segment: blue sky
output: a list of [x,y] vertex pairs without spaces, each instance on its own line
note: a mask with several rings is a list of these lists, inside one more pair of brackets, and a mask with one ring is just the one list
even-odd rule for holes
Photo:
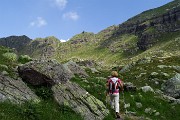
[[59,39],[66,40],[83,31],[97,33],[106,28],[113,25],[117,25],[138,14],[146,10],[158,7],[172,1],[173,0],[1,0],[0,7],[0,37],[7,37],[13,35],[26,35],[32,39],[39,37],[55,36]]

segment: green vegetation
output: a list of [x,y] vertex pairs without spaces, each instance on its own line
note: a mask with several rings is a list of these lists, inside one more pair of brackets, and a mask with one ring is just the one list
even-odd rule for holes
[[[180,105],[178,105],[174,104],[174,105],[167,102],[159,98],[158,95],[155,94],[150,92],[144,93],[140,91],[136,91],[138,92],[126,92],[124,93],[125,97],[125,101],[126,105],[128,102],[130,105],[131,106],[127,108],[128,113],[129,112],[135,112],[137,116],[143,116],[145,118],[147,117],[152,119],[153,120],[178,120],[180,116],[179,109],[180,111]],[[141,103],[142,105],[142,107],[137,108],[136,103]],[[148,109],[149,107],[149,112],[147,113],[146,114],[145,109]],[[123,107],[122,112],[125,110]],[[156,113],[159,113],[159,115],[156,115]],[[121,99],[123,102],[122,96]],[[122,105],[123,105],[122,101],[121,104]]]
[[[165,120],[172,120],[177,119],[180,117],[180,113],[178,112],[180,109],[180,105],[176,104],[171,104],[164,100],[157,94],[149,92],[145,93],[140,90],[135,91],[137,92],[125,92],[124,95],[124,99],[122,94],[121,92],[120,101],[121,114],[123,114],[127,111],[125,110],[123,100],[126,104],[130,104],[130,107],[126,109],[129,112],[134,112],[137,116],[146,118],[147,117],[152,119]],[[179,57],[171,57],[173,58],[169,58],[163,59],[163,63],[162,63],[160,59],[155,58],[151,63],[142,64],[138,64],[129,70],[131,71],[126,72],[122,74],[119,74],[120,78],[124,80],[126,82],[131,82],[139,88],[148,84],[149,85],[154,89],[160,88],[163,81],[168,79],[174,76],[174,70],[171,68],[165,68],[161,69],[156,66],[163,64],[163,65],[167,65],[171,65],[174,66],[179,65]],[[110,74],[109,70],[107,71],[101,71],[98,73],[91,73],[91,69],[86,69],[86,72],[91,76],[86,79],[83,79],[77,76],[70,80],[77,83],[91,94],[93,95],[100,100],[105,104],[107,104],[106,101],[106,95],[105,97],[106,89],[105,85],[107,79]],[[157,85],[152,81],[151,80],[153,76],[150,76],[151,72],[155,72],[159,71],[161,70],[160,74],[161,73],[167,73],[171,76],[168,76],[168,77],[161,75],[155,77],[158,78],[161,83]],[[104,120],[113,120],[115,115],[113,111],[111,110],[109,106],[108,107],[111,112],[110,115],[105,118]],[[141,70],[144,70],[148,73],[141,75],[143,76],[139,78],[135,78],[141,73]],[[128,113],[125,118],[125,120],[133,120],[133,116],[132,115],[128,116]],[[138,108],[135,103],[141,103],[143,107],[139,108]],[[146,114],[145,110],[146,108],[150,108],[150,112]],[[135,68],[139,68],[138,70]]]
[[110,72],[108,71],[102,71],[98,73],[92,73],[90,69],[86,69],[86,72],[91,76],[86,79],[85,80],[76,75],[76,77],[72,78],[71,81],[74,82],[78,83],[81,87],[88,91],[90,94],[94,96],[105,104],[109,109],[111,113],[105,118],[103,119],[106,120],[114,120],[115,115],[112,109],[111,110],[109,104],[106,103],[106,80],[108,79],[105,79],[109,76]]
[[[180,62],[180,57],[178,56],[173,56],[175,57],[163,58],[155,58],[151,59],[149,63],[143,62],[143,60],[139,60],[130,70],[124,73],[122,73],[123,79],[126,81],[131,82],[135,85],[141,87],[146,85],[147,84],[154,88],[156,88],[160,89],[162,84],[164,80],[167,80],[174,76],[176,72],[175,71],[172,67],[159,68],[158,65],[172,66],[176,66],[180,65],[179,60]],[[152,75],[153,72],[156,72],[157,74],[156,76]],[[159,84],[155,84],[155,81],[159,82]],[[144,60],[144,61],[148,61],[146,60]],[[153,79],[157,78],[156,79],[156,80]],[[166,75],[167,73],[167,77]]]
[[32,60],[32,58],[31,58],[27,55],[20,55],[18,59],[18,62],[22,63],[23,64],[24,64]]
[[173,9],[174,8],[179,7],[179,0],[175,0],[167,4],[157,8],[148,10],[143,12],[140,14],[130,19],[128,19],[130,20],[126,22],[136,22],[140,20],[143,21],[151,18],[155,16],[159,16],[162,15],[168,11]]
[[17,55],[14,53],[7,52],[7,53],[2,54],[2,55],[6,60],[8,62],[16,62],[17,60]]
[[83,119],[79,114],[75,113],[72,109],[67,106],[63,105],[59,105],[53,98],[53,93],[50,87],[46,86],[36,86],[28,85],[35,94],[40,98],[40,102],[38,102],[28,101],[20,105],[15,104],[11,103],[8,101],[0,102],[0,116],[1,120],[67,120],[71,119],[76,120],[83,120]]
[[0,72],[6,72],[4,73],[9,74],[9,76],[16,78],[16,75],[13,69],[14,69],[14,68],[17,64],[17,55],[15,53],[14,54],[12,50],[4,47],[0,46]]
[[16,105],[8,102],[0,102],[0,116],[1,120],[71,120],[69,119],[76,120],[83,120],[80,115],[79,115],[73,111],[68,107],[64,106],[60,106],[52,100],[42,100],[41,102],[37,103],[28,102],[20,105]]

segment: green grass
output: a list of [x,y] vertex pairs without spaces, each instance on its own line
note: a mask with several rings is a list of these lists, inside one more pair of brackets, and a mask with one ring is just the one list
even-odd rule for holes
[[14,52],[10,49],[0,46],[0,72],[1,72],[5,71],[9,73],[9,77],[10,76],[14,78],[18,78],[17,77],[13,69],[16,65],[17,67],[18,62],[16,61],[12,61],[7,58],[4,56],[2,55],[5,53],[10,53],[14,54]]
[[[150,63],[142,64],[135,64],[135,66],[128,71],[122,74],[124,81],[128,82],[132,82],[135,85],[141,87],[146,85],[147,84],[154,88],[156,88],[160,89],[161,87],[161,83],[163,83],[163,80],[167,80],[174,76],[176,72],[175,71],[173,68],[167,67],[162,69],[157,67],[159,65],[173,66],[177,66],[180,65],[179,60],[180,62],[180,57],[178,56],[172,56],[174,57],[165,58],[161,58],[163,59],[157,58],[151,59],[151,61]],[[156,83],[152,80],[157,77],[159,84],[154,84]],[[159,74],[154,76],[150,74],[153,72],[157,72]],[[163,73],[166,73],[170,76],[164,76]]]
[[45,101],[43,100],[39,103],[34,103],[28,102],[21,105],[17,105],[7,102],[0,102],[0,116],[1,120],[71,120],[69,119],[76,120],[83,120],[81,116],[76,113],[69,108],[65,106],[60,106],[52,100]]
[[36,95],[40,98],[40,102],[34,102],[28,101],[20,105],[11,103],[7,101],[3,102],[0,102],[0,116],[1,120],[67,120],[71,119],[76,120],[83,120],[83,119],[80,114],[74,112],[70,107],[63,105],[59,105],[53,98],[53,93],[50,86],[33,86],[29,84],[27,84]]
[[110,110],[110,114],[103,119],[105,120],[114,120],[115,116],[115,115],[112,109],[111,110],[109,105],[107,106],[106,99],[106,88],[105,83],[106,85],[106,79],[109,75],[110,74],[109,71],[102,71],[99,73],[91,73],[91,70],[90,69],[86,69],[86,72],[91,76],[89,77],[85,80],[81,78],[78,76],[75,77],[70,80],[73,82],[79,83],[78,84],[92,95],[94,96],[105,104],[109,109]]
[[[180,105],[174,105],[160,98],[159,95],[150,92],[146,93],[144,93],[140,90],[139,90],[135,92],[124,92],[125,102],[126,104],[130,102],[130,107],[126,109],[129,111],[134,112],[135,112],[137,117],[142,117],[142,115],[145,119],[146,117],[150,118],[154,120],[174,120],[179,118],[180,116],[179,109],[180,111]],[[162,69],[161,73],[162,72],[165,72],[171,75],[167,78],[163,76],[156,76],[160,81],[160,85],[155,85],[152,81],[148,81],[153,78],[150,78],[150,73],[156,71],[157,71],[161,70],[157,68],[157,65],[162,65],[160,64],[167,65],[179,65],[179,57],[175,56],[174,57],[163,59],[163,63],[158,60],[160,59],[154,59],[152,63],[144,64],[138,64],[135,66],[129,71],[125,73],[118,75],[126,82],[131,82],[139,88],[148,84],[154,89],[157,88],[159,89],[161,86],[161,80],[166,80],[170,78],[175,74],[173,69],[169,68]],[[106,104],[105,99],[106,101],[105,93],[106,89],[105,85],[106,81],[106,79],[110,74],[110,70],[104,71],[99,72],[101,73],[93,73],[88,69],[87,68],[87,72],[90,76],[89,78],[85,79],[83,79],[77,76],[72,79],[71,81],[78,83],[79,85],[85,89],[91,94],[100,100],[105,104]],[[141,71],[137,70],[137,68],[142,68],[147,71],[147,74],[143,76],[138,79],[134,77],[138,75],[139,75]],[[120,108],[121,114],[124,114],[125,112],[123,101],[123,97],[121,93],[120,95]],[[109,104],[108,107],[111,113],[103,119],[106,120],[113,120],[115,116],[114,112],[110,109]],[[142,105],[141,109],[136,107],[136,102],[140,102]],[[145,108],[150,108],[152,109],[150,113],[145,113]],[[125,116],[125,120],[131,120],[134,118],[131,116]],[[155,116],[156,111],[157,112],[161,113],[160,114],[159,116]]]
[[175,0],[171,2],[162,6],[158,7],[154,9],[152,9],[145,11],[138,15],[132,18],[128,21],[126,22],[137,22],[138,20],[142,20],[143,21],[149,19],[150,19],[155,16],[159,16],[164,14],[168,11],[173,9],[174,8],[178,6],[179,2],[179,0]]
[[[154,120],[178,120],[180,116],[180,112],[179,114],[180,109],[180,105],[173,105],[163,100],[156,96],[159,96],[155,94],[150,92],[144,93],[140,91],[136,91],[138,92],[125,92],[125,104],[130,103],[130,107],[126,109],[128,110],[126,111],[136,112],[137,117],[138,116],[142,116],[150,118]],[[143,104],[141,108],[137,108],[136,106],[136,102]],[[145,113],[145,109],[147,108],[151,108],[151,109],[150,113]],[[155,116],[155,113],[158,112],[161,114],[159,116]],[[121,99],[122,101],[122,98]]]

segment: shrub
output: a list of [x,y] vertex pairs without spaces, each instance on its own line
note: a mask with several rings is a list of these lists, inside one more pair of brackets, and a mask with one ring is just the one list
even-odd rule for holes
[[19,62],[23,64],[24,64],[32,60],[32,58],[30,56],[26,55],[20,55],[18,59],[18,63]]
[[16,62],[17,60],[17,55],[14,53],[12,53],[8,52],[1,55],[5,58],[6,62]]

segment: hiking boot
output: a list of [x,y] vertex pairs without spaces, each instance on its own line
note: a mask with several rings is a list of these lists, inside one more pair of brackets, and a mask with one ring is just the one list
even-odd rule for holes
[[120,115],[117,111],[116,114],[116,118],[120,118]]

